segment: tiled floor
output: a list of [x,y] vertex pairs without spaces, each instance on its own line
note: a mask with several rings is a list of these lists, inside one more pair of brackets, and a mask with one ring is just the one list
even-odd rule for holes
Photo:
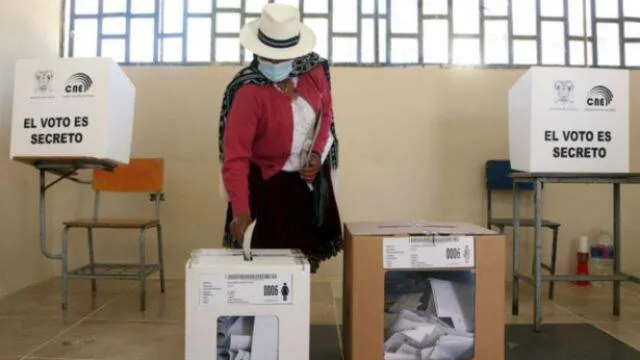
[[[150,280],[148,295],[148,311],[143,314],[138,311],[138,293],[135,284],[124,282],[99,282],[97,296],[92,299],[89,283],[79,281],[71,282],[68,313],[62,314],[59,304],[59,281],[53,280],[27,289],[0,301],[0,360],[37,359],[104,359],[175,360],[184,358],[184,281],[169,281],[166,294],[160,295],[157,282]],[[611,316],[611,288],[580,288],[569,285],[557,285],[556,301],[544,303],[544,322],[549,323],[590,323],[615,336],[635,348],[640,349],[640,290],[628,286],[623,289],[623,314],[619,319]],[[316,281],[312,287],[312,323],[336,326],[341,320],[341,284]],[[522,285],[520,316],[514,317],[510,315],[510,305],[507,310],[509,323],[530,323],[532,311],[531,288]]]

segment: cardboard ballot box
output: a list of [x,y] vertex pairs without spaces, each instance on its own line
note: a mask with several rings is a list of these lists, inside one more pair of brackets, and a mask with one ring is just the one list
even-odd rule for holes
[[201,249],[193,252],[186,266],[186,360],[308,360],[310,336],[310,264],[300,252],[293,250],[252,250],[252,260],[245,260],[242,250]]
[[344,332],[345,360],[367,360],[504,360],[505,354],[505,240],[503,235],[472,225],[456,223],[420,222],[378,222],[350,223],[345,226],[346,242],[344,258]]
[[125,164],[129,162],[132,138],[135,97],[135,87],[117,63],[109,58],[22,59],[16,63],[10,154],[11,159],[27,162],[45,159],[96,159]]
[[616,69],[571,68],[559,67],[532,67],[516,83],[509,91],[509,155],[512,169],[529,172],[622,173],[629,172],[629,71]]

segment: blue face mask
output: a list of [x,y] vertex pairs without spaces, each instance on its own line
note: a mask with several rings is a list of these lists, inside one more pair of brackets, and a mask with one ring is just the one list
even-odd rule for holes
[[285,80],[293,70],[293,60],[276,63],[271,63],[267,61],[259,59],[259,63],[258,68],[261,73],[270,80],[274,82],[279,82]]

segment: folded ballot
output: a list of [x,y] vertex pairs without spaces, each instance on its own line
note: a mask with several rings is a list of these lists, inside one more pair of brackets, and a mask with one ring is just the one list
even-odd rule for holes
[[436,279],[430,279],[431,295],[426,311],[441,319],[447,319],[455,329],[465,331],[472,331],[474,327],[473,320],[473,302],[464,300],[473,299],[473,294],[470,294],[470,290],[468,286],[451,281]]
[[389,309],[388,311],[393,313],[398,312],[405,309],[418,309],[422,304],[421,300],[423,296],[423,292],[419,293],[415,293],[403,295],[398,298],[395,302]]
[[218,324],[218,360],[243,360],[248,359],[253,352],[255,360],[278,360],[278,319],[274,316],[244,316],[224,317],[219,317]]
[[438,340],[435,347],[434,352],[431,356],[431,360],[445,360],[469,358],[472,354],[475,339],[468,337],[453,335],[442,335]]
[[473,312],[468,310],[474,306],[473,287],[467,284],[440,278],[425,277],[421,279],[415,276],[406,279],[396,276],[391,284],[392,291],[386,297],[384,360],[472,360],[474,352],[474,331]]

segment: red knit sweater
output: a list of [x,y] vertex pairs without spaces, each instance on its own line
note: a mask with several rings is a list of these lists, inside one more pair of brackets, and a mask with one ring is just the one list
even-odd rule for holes
[[[281,170],[290,156],[293,138],[293,114],[291,98],[274,87],[249,84],[241,87],[235,94],[228,118],[223,138],[224,158],[222,172],[224,185],[231,203],[234,215],[250,214],[248,179],[250,162],[260,167],[264,179],[270,178]],[[328,140],[331,121],[333,117],[331,92],[322,66],[319,66],[309,72],[299,76],[296,90],[310,105],[316,113],[322,112],[323,116],[319,133],[313,150],[321,154]]]

